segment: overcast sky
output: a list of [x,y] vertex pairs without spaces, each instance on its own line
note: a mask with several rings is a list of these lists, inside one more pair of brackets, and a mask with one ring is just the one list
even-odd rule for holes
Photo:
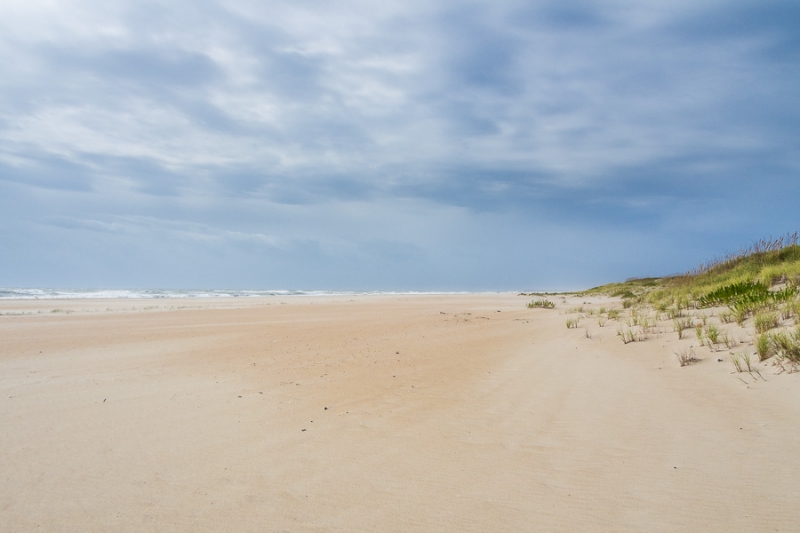
[[416,1],[99,1],[0,0],[0,287],[119,287],[380,290],[498,290],[577,289],[630,277],[672,274],[765,237],[797,230],[800,220],[800,4],[797,0]]

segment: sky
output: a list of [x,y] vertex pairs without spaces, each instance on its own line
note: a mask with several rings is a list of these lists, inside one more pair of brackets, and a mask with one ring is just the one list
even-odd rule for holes
[[751,244],[754,240],[800,230],[800,2],[763,0],[451,1],[214,1],[0,0],[0,287],[185,288],[425,291],[574,290],[633,277],[675,274]]

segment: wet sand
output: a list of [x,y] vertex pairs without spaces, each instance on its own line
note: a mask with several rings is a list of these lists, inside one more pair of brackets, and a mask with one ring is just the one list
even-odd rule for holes
[[[0,518],[3,531],[173,531],[184,532],[427,531],[800,531],[796,506],[800,489],[800,374],[763,373],[765,380],[734,374],[726,355],[704,354],[701,362],[681,369],[674,358],[675,335],[665,332],[646,341],[622,345],[612,324],[567,330],[563,310],[574,298],[554,310],[526,309],[527,298],[509,294],[431,296],[281,297],[255,299],[2,301],[0,305]],[[610,306],[611,299],[593,299],[594,305]]]

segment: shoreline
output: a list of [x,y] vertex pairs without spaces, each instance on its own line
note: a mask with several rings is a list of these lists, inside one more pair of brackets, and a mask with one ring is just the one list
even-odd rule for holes
[[222,296],[207,297],[105,298],[0,298],[0,317],[21,316],[43,316],[61,313],[65,314],[86,313],[99,314],[111,312],[173,311],[195,309],[223,309],[252,308],[267,305],[288,305],[294,303],[323,303],[353,301],[359,300],[426,298],[431,299],[456,296],[481,298],[502,297],[522,299],[526,297],[515,292],[434,293],[352,293],[269,295],[244,297]]
[[245,299],[277,296],[278,297],[310,297],[343,296],[394,295],[403,296],[497,294],[525,294],[512,291],[386,291],[374,290],[369,291],[303,290],[278,289],[260,290],[230,289],[73,289],[47,288],[0,288],[0,301],[9,300],[89,300],[100,299],[113,300],[122,299],[126,300],[155,299],[240,298]]

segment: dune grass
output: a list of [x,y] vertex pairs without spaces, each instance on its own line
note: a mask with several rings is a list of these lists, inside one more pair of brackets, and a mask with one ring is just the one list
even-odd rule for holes
[[796,364],[800,363],[800,324],[792,331],[781,331],[770,334],[770,340],[774,351],[779,357],[787,359],[791,362]]
[[527,305],[528,308],[534,308],[555,309],[555,303],[547,299],[540,299],[529,302]]
[[699,359],[696,355],[692,347],[685,347],[675,352],[675,354],[681,367],[687,366],[691,364],[699,361]]
[[[707,263],[681,275],[658,278],[637,278],[593,288],[577,296],[607,295],[622,298],[622,308],[601,308],[597,315],[598,325],[603,328],[609,320],[617,321],[617,336],[626,344],[645,341],[654,336],[658,338],[665,334],[664,322],[672,322],[674,334],[686,344],[685,331],[693,329],[697,340],[695,347],[715,352],[727,349],[735,371],[761,375],[755,365],[770,359],[779,372],[800,372],[800,242],[797,233],[780,238],[762,240],[741,251]],[[684,347],[674,352],[681,367],[699,361],[693,347]],[[569,309],[568,313],[582,313],[576,318],[567,320],[567,328],[577,328],[579,320],[591,312],[581,307]],[[743,349],[736,353],[730,351],[741,345]]]
[[774,311],[780,309],[783,314],[793,314],[799,308],[796,301],[800,284],[800,246],[798,234],[794,233],[784,237],[760,240],[744,250],[704,264],[682,275],[659,278],[630,279],[622,283],[613,283],[593,288],[582,294],[605,294],[623,298],[623,307],[627,309],[640,304],[649,304],[670,318],[681,317],[685,309],[729,306],[723,321],[735,321],[741,325],[748,318],[764,311]]

